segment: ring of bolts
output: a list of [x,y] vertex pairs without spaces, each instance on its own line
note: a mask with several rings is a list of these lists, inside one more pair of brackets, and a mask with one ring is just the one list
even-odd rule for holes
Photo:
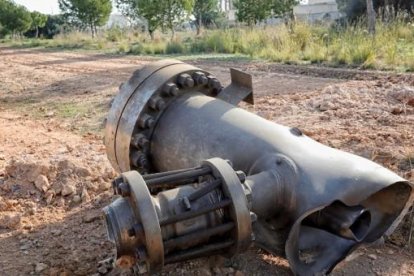
[[219,94],[223,88],[219,80],[215,77],[211,75],[207,75],[203,72],[198,71],[191,73],[183,73],[173,78],[174,81],[167,82],[163,87],[161,91],[156,91],[153,96],[149,100],[145,109],[147,112],[143,111],[140,115],[131,140],[131,157],[130,155],[131,168],[137,170],[142,174],[147,174],[150,170],[150,162],[148,157],[150,152],[150,140],[156,120],[168,104],[169,101],[171,101],[180,94],[180,90],[190,89],[196,86],[203,89],[201,92],[215,96]]

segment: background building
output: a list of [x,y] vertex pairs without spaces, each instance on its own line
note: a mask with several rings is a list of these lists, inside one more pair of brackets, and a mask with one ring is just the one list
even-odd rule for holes
[[311,21],[324,20],[335,20],[341,17],[341,15],[338,10],[338,6],[337,5],[336,0],[302,0],[294,9],[294,13],[297,19],[302,19]]
[[[341,14],[339,13],[337,4],[335,0],[300,0],[298,5],[294,9],[294,13],[297,19],[307,20],[312,22],[319,20],[334,20],[340,18]],[[236,21],[236,11],[233,4],[233,0],[220,0],[220,5],[221,9],[225,12],[228,20],[231,21]],[[269,22],[274,22],[274,20],[270,20]]]

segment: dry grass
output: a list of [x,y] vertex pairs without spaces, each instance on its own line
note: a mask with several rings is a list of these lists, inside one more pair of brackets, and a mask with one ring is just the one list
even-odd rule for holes
[[13,46],[30,47],[46,47],[72,49],[86,49],[140,55],[183,55],[204,54],[208,53],[244,55],[256,59],[263,59],[277,62],[290,63],[322,63],[329,66],[348,66],[372,69],[410,71],[414,71],[414,23],[408,22],[405,16],[398,16],[391,21],[379,21],[377,25],[377,32],[375,36],[369,35],[363,21],[358,22],[344,27],[333,27],[325,25],[311,25],[299,22],[288,26],[284,25],[252,28],[239,28],[205,31],[202,36],[196,38],[193,32],[180,32],[172,42],[168,35],[158,34],[153,41],[146,35],[140,32],[113,28],[101,33],[98,38],[92,39],[88,34],[76,32],[57,36],[54,40],[25,40],[12,42]]

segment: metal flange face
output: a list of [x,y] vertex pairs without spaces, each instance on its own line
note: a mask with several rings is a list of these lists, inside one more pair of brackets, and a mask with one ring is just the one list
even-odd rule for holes
[[148,272],[153,273],[160,271],[164,265],[164,251],[162,235],[158,217],[150,193],[144,180],[138,172],[134,171],[122,173],[122,177],[125,183],[128,183],[130,188],[130,199],[133,206],[133,210],[140,220],[144,231],[145,241],[143,241],[145,245],[145,251],[146,259],[141,261],[145,261]]
[[132,77],[125,83],[120,86],[120,90],[114,99],[107,117],[105,132],[105,142],[107,154],[109,160],[114,168],[119,171],[119,167],[116,159],[115,150],[115,141],[117,129],[119,122],[121,116],[126,105],[130,99],[133,94],[138,90],[142,82],[162,68],[176,64],[182,64],[182,62],[175,60],[168,59],[155,62],[145,66],[141,69],[134,72]]
[[222,186],[223,192],[232,202],[230,213],[232,219],[236,226],[234,235],[235,239],[235,243],[229,251],[231,257],[248,249],[252,240],[252,229],[250,212],[248,208],[248,203],[241,183],[236,173],[227,161],[219,158],[213,158],[202,162],[212,168],[214,176],[222,179]]
[[[120,95],[115,100],[107,121],[106,134],[106,144],[108,157],[115,169],[122,172],[137,169],[142,173],[151,172],[151,166],[149,152],[150,140],[155,126],[163,111],[176,97],[190,91],[197,91],[212,96],[217,95],[217,79],[213,77],[206,72],[191,65],[172,60],[160,62],[157,66],[153,65],[143,68],[144,74],[136,74],[130,79],[128,83],[121,87]],[[215,83],[215,86],[211,86],[210,83]],[[153,69],[153,74],[149,73]]]

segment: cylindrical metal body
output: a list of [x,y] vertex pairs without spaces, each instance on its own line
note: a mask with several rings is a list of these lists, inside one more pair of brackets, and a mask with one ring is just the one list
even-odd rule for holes
[[[348,206],[356,206],[364,202],[363,207],[370,210],[371,220],[364,242],[372,242],[381,237],[388,229],[392,229],[397,224],[385,223],[395,220],[407,206],[411,192],[410,186],[399,176],[369,160],[325,146],[302,134],[299,129],[282,126],[220,100],[194,92],[182,96],[171,104],[160,119],[154,131],[151,146],[153,163],[159,171],[183,168],[193,166],[202,160],[216,156],[230,160],[236,170],[241,170],[252,176],[265,171],[269,174],[258,181],[248,181],[252,189],[252,211],[258,214],[259,218],[273,217],[273,223],[282,229],[290,229],[292,221],[301,220],[321,208],[329,205],[337,199]],[[331,245],[342,249],[345,255],[358,241],[343,245],[343,240],[338,238],[330,241]],[[387,197],[389,209],[386,213],[374,198]],[[257,243],[265,245],[269,239],[257,234]],[[298,255],[299,249],[292,249],[292,255]],[[283,248],[274,248],[273,253],[281,252]],[[284,246],[283,242],[275,241],[279,245]],[[308,264],[302,270],[308,270]]]
[[[183,239],[196,239],[196,232],[200,231],[201,236],[223,231],[234,222],[239,230],[233,232],[233,237],[247,236],[248,230],[253,229],[255,244],[274,254],[286,256],[294,273],[300,275],[319,275],[330,272],[334,266],[359,245],[372,242],[393,230],[407,211],[413,200],[412,185],[396,174],[369,160],[325,146],[304,135],[298,128],[291,128],[274,123],[235,106],[238,102],[251,96],[251,78],[236,70],[232,70],[232,84],[223,89],[218,81],[206,71],[174,61],[154,63],[133,76],[118,96],[108,118],[106,143],[109,160],[119,172],[137,169],[142,173],[155,172],[160,174],[143,176],[151,192],[157,194],[165,184],[174,184],[175,176],[167,171],[178,170],[189,178],[194,171],[188,170],[211,158],[227,159],[246,181],[240,181],[246,194],[241,197],[232,197],[233,211],[242,210],[245,218],[248,207],[258,219],[245,227],[237,222],[251,219],[224,221],[219,219],[217,224],[197,221],[206,225],[188,232],[159,230],[159,226],[190,216],[189,212],[173,215],[177,201],[163,200],[164,196],[173,193],[188,196],[184,203],[188,205],[190,200],[199,200],[204,195],[217,188],[218,183],[212,183],[188,195],[192,188],[175,186],[176,189],[158,194],[158,215],[169,214],[168,222],[161,218],[154,226],[151,219],[141,223],[148,228],[153,227],[154,237],[176,237],[166,243],[173,248],[181,243]],[[192,252],[178,252],[165,263],[186,259],[189,255],[200,256],[215,246],[229,247],[229,240],[223,240],[222,244],[205,244],[205,249],[197,248]],[[120,184],[120,191],[128,195],[128,190]],[[142,212],[144,208],[138,204],[135,211]],[[234,179],[237,173],[231,172],[228,179]],[[123,218],[118,220],[125,224],[130,220]],[[130,244],[135,245],[132,241],[124,246],[128,251]],[[193,178],[180,184],[191,184]],[[175,196],[166,196],[169,200]],[[213,204],[205,208],[214,208]],[[125,216],[131,216],[131,210]]]

